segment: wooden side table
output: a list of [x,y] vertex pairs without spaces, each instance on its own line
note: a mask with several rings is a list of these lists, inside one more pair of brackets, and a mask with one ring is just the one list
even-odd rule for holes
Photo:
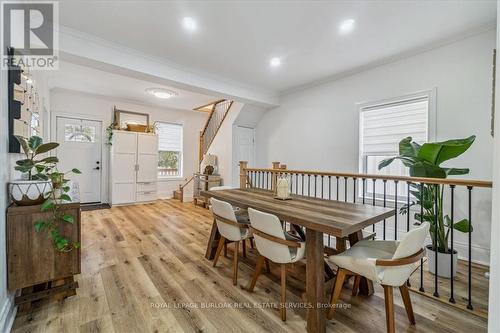
[[[34,226],[35,221],[48,218],[51,212],[41,212],[41,206],[19,206],[11,205],[7,211],[6,241],[7,249],[7,283],[9,291],[20,290],[19,294],[15,299],[15,304],[20,306],[20,311],[30,309],[31,302],[56,295],[63,298],[75,295],[78,284],[74,279],[74,275],[81,273],[81,248],[66,253],[60,252],[54,249],[52,241],[44,231],[36,232]],[[74,218],[75,224],[66,223],[62,224],[60,229],[62,234],[74,241],[81,241],[81,212],[79,203],[69,203],[63,205],[60,209]]]

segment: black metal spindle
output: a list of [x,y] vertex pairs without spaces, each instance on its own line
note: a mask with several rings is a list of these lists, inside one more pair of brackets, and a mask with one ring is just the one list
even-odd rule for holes
[[295,174],[296,178],[295,187],[295,194],[298,194],[298,182],[299,184],[298,178],[298,174]]
[[[424,184],[422,183],[420,183],[420,212],[421,222],[423,222],[423,203],[424,197],[423,199],[424,193]],[[424,292],[423,272],[423,257],[420,261],[420,286],[419,291]]]
[[348,178],[346,177],[344,177],[344,201],[347,202],[347,196],[348,182]]
[[339,176],[336,176],[336,200],[339,201]]
[[321,175],[321,197],[323,200],[324,196],[324,177],[325,176]]
[[453,230],[454,218],[454,193],[455,185],[450,185],[451,195],[450,212],[451,226],[450,230],[451,242],[451,250],[450,257],[451,255],[450,266],[451,277],[450,280],[450,295],[449,302],[451,303],[455,303],[454,294],[454,283],[453,272],[454,268],[453,264],[454,264],[453,260],[454,254],[454,234]]
[[289,173],[291,174],[286,174],[290,176],[290,193],[294,192],[293,191],[293,174]]
[[264,189],[264,174],[265,173],[261,172],[262,174],[262,175],[261,179],[262,177],[261,182],[261,188]]
[[472,283],[471,279],[472,271],[472,259],[471,261],[472,255],[472,200],[472,192],[473,186],[467,186],[468,192],[468,248],[468,300],[467,309],[473,310],[471,299],[471,295]]
[[398,232],[398,212],[397,208],[398,198],[398,180],[396,180],[394,181],[395,187],[395,194],[394,203],[395,215],[394,219],[395,225],[395,240],[397,240]]
[[[374,207],[376,204],[375,198],[376,188],[376,179],[374,179],[376,178],[372,179],[373,185],[372,204]],[[374,223],[372,226],[372,231],[375,232],[376,228]]]
[[411,183],[409,182],[407,182],[407,232],[409,232],[410,228],[410,191]]
[[439,249],[438,242],[438,197],[439,185],[434,185],[434,236],[435,254],[435,280],[434,278],[435,285],[435,289],[433,294],[435,297],[439,297],[438,286],[438,247]]
[[353,180],[353,203],[357,202],[356,201],[356,188],[357,178],[354,177]]
[[314,178],[314,197],[317,197],[317,176],[315,173]]
[[257,181],[256,186],[258,189],[260,182],[260,173],[262,172],[258,171],[257,174]]
[[331,199],[331,176],[328,176],[328,197],[330,201]]
[[[383,181],[383,207],[386,207],[386,189],[387,181],[385,178]],[[386,219],[384,219],[383,222],[383,240],[386,240]]]

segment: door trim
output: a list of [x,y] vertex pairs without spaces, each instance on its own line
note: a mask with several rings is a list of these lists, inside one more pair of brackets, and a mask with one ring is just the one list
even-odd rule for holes
[[96,121],[101,123],[101,164],[102,168],[101,173],[101,184],[100,203],[104,204],[109,202],[108,197],[109,189],[108,182],[109,156],[109,146],[105,143],[106,137],[105,138],[106,131],[105,126],[109,121],[108,117],[102,116],[81,114],[75,113],[66,112],[62,112],[52,111],[50,117],[50,140],[53,142],[57,142],[57,119],[58,117],[82,120]]
[[[256,131],[253,127],[237,125],[233,125],[232,132],[232,145],[233,143],[232,152],[232,178],[231,182],[234,183],[233,186],[239,186],[239,172],[240,171],[236,172],[236,168],[235,166],[240,162],[236,160],[238,155],[237,151],[239,147],[238,140],[238,128],[240,128],[252,130],[253,138],[253,163],[256,164],[256,147],[255,143],[256,135]],[[255,167],[255,165],[249,165],[249,167]]]

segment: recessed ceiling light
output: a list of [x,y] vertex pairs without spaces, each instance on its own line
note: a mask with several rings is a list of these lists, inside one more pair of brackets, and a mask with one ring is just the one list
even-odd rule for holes
[[273,67],[279,67],[281,64],[281,59],[277,57],[273,57],[270,61],[270,66]]
[[343,21],[342,21],[340,25],[339,26],[339,32],[343,34],[349,33],[350,32],[354,29],[355,25],[355,20],[353,19],[347,19]]
[[167,89],[161,88],[149,88],[145,90],[147,91],[146,92],[158,98],[163,99],[167,99],[178,95],[179,94],[175,92]]
[[185,29],[191,31],[195,31],[197,28],[197,22],[191,17],[184,17],[183,20],[183,25]]

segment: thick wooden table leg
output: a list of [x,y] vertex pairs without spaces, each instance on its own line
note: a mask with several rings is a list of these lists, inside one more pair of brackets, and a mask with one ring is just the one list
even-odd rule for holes
[[[359,283],[359,294],[364,295],[372,295],[374,292],[373,283],[372,281],[365,278],[366,277],[361,277]],[[358,242],[362,239],[363,235],[361,230],[349,235],[349,242],[351,246]]]
[[307,302],[312,306],[308,309],[307,316],[307,331],[318,333],[325,332],[326,328],[326,319],[324,307],[324,290],[323,237],[323,233],[310,229],[306,229],[306,257],[307,261],[306,272],[306,284]]
[[208,242],[206,251],[205,256],[206,259],[211,260],[215,257],[215,255],[220,237],[220,233],[218,231],[217,225],[214,219],[210,235]]

